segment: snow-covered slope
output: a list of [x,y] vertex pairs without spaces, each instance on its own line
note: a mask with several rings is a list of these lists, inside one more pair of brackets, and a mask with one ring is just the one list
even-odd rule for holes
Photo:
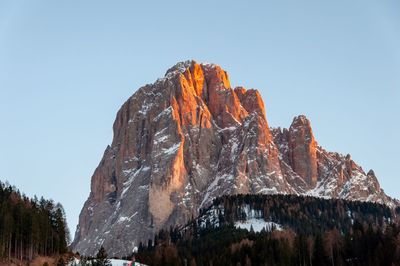
[[[263,230],[267,231],[276,230],[283,230],[283,226],[275,222],[269,220],[265,220],[261,211],[253,209],[250,205],[246,204],[242,206],[238,212],[244,213],[245,218],[241,219],[238,219],[233,222],[234,227],[251,231],[252,228],[254,232],[259,232]],[[223,205],[214,205],[208,209],[198,217],[195,220],[199,227],[204,228],[208,226],[214,227],[218,227],[227,222],[219,219],[224,216],[225,209],[224,209]],[[192,225],[188,224],[181,228],[184,230]]]
[[[118,259],[110,259],[110,262],[112,266],[131,266],[131,261]],[[74,259],[72,262],[68,263],[68,266],[80,266],[80,260],[78,259]],[[147,266],[144,264],[142,264],[138,262],[135,262],[135,266]],[[91,265],[91,261],[87,262],[88,266]]]
[[296,117],[289,129],[269,129],[264,104],[258,91],[253,89],[247,90],[242,87],[232,88],[227,73],[215,64],[199,64],[193,61],[179,63],[167,71],[165,77],[141,88],[122,105],[114,123],[114,137],[92,177],[90,196],[83,207],[72,247],[82,254],[93,255],[102,244],[112,256],[127,255],[141,241],[148,241],[159,229],[178,224],[183,224],[191,217],[197,215],[199,208],[207,207],[215,197],[225,194],[250,193],[270,194],[275,193],[310,195],[380,202],[394,206],[396,202],[384,194],[372,170],[366,174],[350,157],[328,152],[318,145],[312,132],[310,122],[303,116]]

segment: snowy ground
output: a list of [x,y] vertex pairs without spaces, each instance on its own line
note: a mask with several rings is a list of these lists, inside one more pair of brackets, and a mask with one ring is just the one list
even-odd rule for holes
[[[114,259],[110,259],[112,266],[126,266],[130,265],[130,261],[124,260]],[[76,259],[74,261],[68,264],[68,266],[80,266],[79,261],[80,260]],[[136,266],[146,266],[146,265],[136,262],[135,265]]]
[[282,226],[276,223],[272,222],[268,222],[262,219],[256,218],[251,218],[244,221],[239,221],[235,222],[235,226],[236,228],[247,229],[249,232],[252,225],[254,232],[259,232],[264,228],[266,229],[264,230],[270,231],[274,226],[274,229],[280,231],[282,230]]

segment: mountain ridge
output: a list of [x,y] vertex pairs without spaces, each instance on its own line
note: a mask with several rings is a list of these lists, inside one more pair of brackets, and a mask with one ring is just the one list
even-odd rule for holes
[[304,116],[296,116],[289,129],[269,128],[264,103],[258,90],[241,87],[232,88],[227,73],[218,65],[206,63],[200,64],[192,60],[178,63],[166,71],[165,76],[154,83],[143,86],[126,101],[118,112],[113,126],[114,136],[92,178],[90,195],[81,212],[72,248],[83,254],[92,254],[103,244],[112,255],[127,254],[139,241],[149,239],[157,230],[172,225],[184,223],[200,209],[211,203],[213,198],[225,194],[271,194],[282,193],[378,202],[393,206],[399,203],[385,194],[373,172],[366,173],[350,157],[326,151],[315,140],[309,120]]

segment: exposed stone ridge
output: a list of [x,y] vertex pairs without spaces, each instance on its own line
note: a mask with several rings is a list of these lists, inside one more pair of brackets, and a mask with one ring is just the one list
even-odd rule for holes
[[289,129],[269,129],[264,104],[259,92],[253,89],[247,90],[242,87],[232,88],[227,73],[217,65],[185,61],[177,64],[168,70],[163,78],[141,88],[124,103],[118,112],[113,127],[114,135],[112,143],[105,151],[104,155],[91,180],[91,192],[82,210],[72,247],[82,254],[93,255],[103,244],[111,255],[119,256],[129,254],[140,241],[147,241],[157,230],[179,223],[183,224],[203,207],[208,206],[214,197],[224,194],[247,193],[287,193],[380,202],[391,205],[397,203],[385,195],[372,171],[366,173],[347,156],[325,151],[315,141],[310,123],[304,115],[296,117]]
[[290,165],[291,165],[293,170],[306,181],[309,186],[314,187],[316,186],[318,174],[317,169],[317,142],[315,141],[310,122],[305,116],[302,115],[295,117],[289,129],[288,139],[289,151],[290,151],[289,158]]

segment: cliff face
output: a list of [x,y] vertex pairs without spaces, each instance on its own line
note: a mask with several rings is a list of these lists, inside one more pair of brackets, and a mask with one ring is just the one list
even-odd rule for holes
[[310,123],[304,116],[296,117],[289,129],[269,129],[264,104],[258,90],[231,87],[227,73],[215,64],[199,64],[193,61],[179,63],[167,71],[165,77],[141,88],[122,105],[114,123],[114,137],[92,177],[90,195],[81,212],[78,226],[72,247],[82,254],[93,255],[102,244],[112,255],[126,255],[141,241],[146,241],[159,229],[179,223],[183,223],[201,208],[208,206],[214,197],[225,194],[248,193],[287,193],[372,201],[392,205],[396,202],[385,195],[372,170],[367,174],[347,156],[325,151],[315,141]]

